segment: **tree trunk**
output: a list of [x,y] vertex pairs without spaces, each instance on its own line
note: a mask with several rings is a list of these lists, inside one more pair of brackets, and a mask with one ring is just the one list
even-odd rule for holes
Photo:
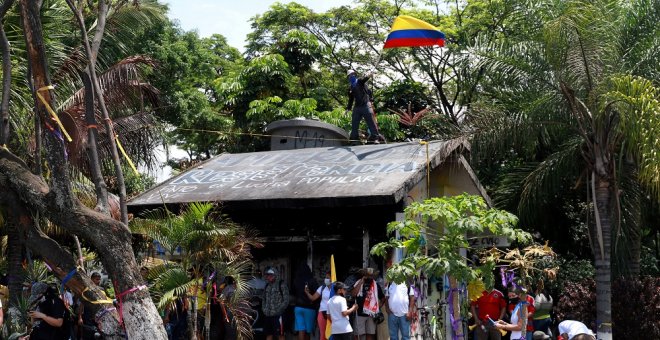
[[121,219],[124,224],[128,225],[128,216],[126,202],[126,194],[125,183],[122,169],[116,142],[116,137],[112,123],[105,102],[102,89],[95,70],[98,51],[101,43],[109,7],[105,0],[100,0],[98,3],[99,8],[98,19],[96,23],[96,32],[91,46],[90,44],[84,19],[82,15],[82,8],[77,8],[71,0],[66,0],[67,3],[76,17],[81,32],[83,45],[89,61],[88,68],[88,72],[98,105],[101,110],[107,135],[109,140],[109,147],[112,160],[115,167],[115,174],[119,191]]
[[[611,218],[611,203],[612,197],[611,184],[609,180],[598,176],[595,182],[595,202],[602,235],[603,247],[602,254],[599,247],[594,248],[596,284],[597,336],[598,340],[612,340],[612,334],[611,286],[611,251],[612,237]],[[592,239],[597,240],[597,230],[595,230]]]
[[95,186],[95,190],[97,199],[96,210],[105,214],[110,215],[107,187],[105,181],[103,180],[98,152],[98,129],[96,126],[96,119],[94,105],[94,92],[90,77],[88,68],[82,75],[85,92],[85,118],[87,126],[88,140],[87,144],[88,160],[88,165],[91,176]]
[[8,10],[13,4],[14,0],[5,0],[0,7],[0,48],[2,55],[2,71],[3,75],[2,88],[2,98],[0,106],[0,146],[8,144],[10,131],[9,126],[9,106],[11,82],[11,64],[10,45],[4,29],[4,18]]
[[189,297],[189,301],[190,301],[187,320],[188,326],[188,340],[197,340],[197,295]]
[[[131,234],[126,225],[107,216],[85,207],[78,201],[73,193],[69,176],[67,163],[64,156],[64,143],[47,131],[44,135],[45,143],[45,154],[51,170],[50,186],[39,177],[31,173],[25,163],[5,149],[0,149],[0,194],[5,194],[1,202],[5,205],[13,204],[25,207],[29,214],[23,214],[20,219],[25,228],[37,226],[27,222],[29,216],[38,213],[72,234],[81,236],[95,247],[105,268],[109,273],[114,282],[121,301],[118,307],[128,339],[166,339],[166,335],[159,315],[151,300],[147,290],[134,290],[143,283],[131,246]],[[42,34],[40,15],[41,1],[20,0],[21,17],[34,90],[38,90],[50,84]],[[32,229],[27,241],[34,246],[34,250],[44,257],[53,269],[54,274],[60,278],[75,270],[75,264],[70,254],[64,256],[59,245],[46,237],[37,230]],[[93,295],[96,290],[90,289],[86,277],[77,272],[70,281],[66,281],[66,286],[79,296],[88,288]],[[45,104],[38,99],[35,103],[35,116],[47,117]],[[44,101],[54,107],[51,95],[48,91],[42,91]],[[115,328],[115,337],[121,336],[121,332]],[[89,304],[99,310],[103,305]],[[89,300],[89,296],[85,294],[82,299]]]
[[23,282],[25,273],[22,265],[24,244],[22,241],[23,237],[20,236],[20,231],[14,222],[10,218],[6,218],[6,226],[8,231],[7,250],[8,274],[9,304],[11,306],[17,303],[18,299],[22,294]]
[[[623,245],[624,255],[624,273],[631,277],[638,277],[640,273],[642,221],[642,206],[645,202],[643,200],[643,190],[640,183],[637,181],[638,175],[637,165],[632,155],[628,153],[623,163],[623,179],[621,188],[625,191],[622,195],[622,214],[627,217],[624,225],[619,228],[625,227],[624,235],[625,245]],[[620,235],[615,235],[616,239]],[[617,246],[621,246],[617,241]]]

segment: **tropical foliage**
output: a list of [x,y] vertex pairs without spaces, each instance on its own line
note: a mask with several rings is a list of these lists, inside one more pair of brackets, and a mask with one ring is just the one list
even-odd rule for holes
[[[245,313],[247,290],[246,280],[251,268],[251,248],[260,246],[245,230],[217,212],[217,207],[208,203],[192,203],[183,209],[179,214],[175,214],[166,209],[160,209],[144,214],[144,218],[134,220],[132,225],[135,232],[147,235],[164,249],[168,258],[173,259],[150,269],[148,278],[152,283],[152,293],[158,308],[164,309],[174,306],[177,300],[189,303],[188,330],[192,337],[197,331],[197,309],[208,308],[213,299],[217,299],[229,310],[234,317],[232,321],[241,335],[245,337],[251,333],[251,322]],[[220,278],[231,277],[235,279],[236,290],[233,297],[213,296],[212,282],[207,282],[210,277]]]

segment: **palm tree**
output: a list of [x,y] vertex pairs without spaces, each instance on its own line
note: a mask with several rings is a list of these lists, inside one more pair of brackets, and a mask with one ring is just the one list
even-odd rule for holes
[[206,301],[211,299],[211,285],[204,284],[213,271],[213,277],[217,278],[230,276],[234,278],[236,283],[236,292],[230,300],[222,296],[218,297],[234,317],[233,321],[239,334],[244,336],[251,332],[249,319],[245,313],[245,298],[247,291],[246,278],[249,273],[251,257],[250,248],[260,246],[244,229],[225,217],[215,212],[216,206],[209,203],[191,203],[177,215],[166,209],[158,209],[145,214],[143,219],[137,219],[132,222],[133,231],[145,234],[160,244],[173,262],[167,262],[150,270],[149,278],[153,279],[153,292],[158,308],[164,309],[168,306],[172,306],[178,301],[189,301],[188,328],[190,339],[196,339],[197,312],[199,308],[197,299],[201,297]]
[[629,68],[639,65],[633,58],[644,56],[660,46],[657,29],[637,30],[637,39],[646,43],[644,50],[638,45],[625,45],[623,34],[630,26],[630,21],[642,18],[656,23],[658,11],[640,1],[629,4],[614,0],[600,0],[592,2],[573,1],[561,2],[542,2],[520,11],[527,19],[538,23],[538,29],[494,44],[475,46],[473,57],[488,70],[492,88],[488,88],[489,105],[473,109],[468,119],[477,144],[521,149],[526,145],[537,145],[548,140],[555,141],[554,151],[533,167],[523,180],[521,191],[521,206],[547,198],[556,183],[568,180],[587,190],[594,220],[589,232],[596,268],[598,339],[612,339],[611,286],[611,263],[613,227],[618,225],[621,193],[631,189],[622,186],[624,160],[638,172],[637,181],[655,194],[660,193],[660,140],[656,138],[660,133],[658,90],[652,81],[637,75],[641,69]]

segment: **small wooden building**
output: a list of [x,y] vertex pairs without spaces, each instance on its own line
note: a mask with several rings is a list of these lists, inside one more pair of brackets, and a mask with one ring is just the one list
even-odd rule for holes
[[339,279],[344,280],[350,267],[379,266],[382,273],[383,261],[370,259],[369,250],[371,246],[388,238],[386,225],[400,217],[407,204],[431,197],[456,195],[467,192],[488,198],[463,154],[469,146],[461,140],[417,142],[356,146],[337,146],[236,154],[221,154],[167,181],[133,199],[129,204],[129,210],[134,213],[147,208],[156,208],[165,204],[174,207],[184,203],[205,201],[222,202],[222,211],[234,220],[257,231],[265,246],[253,253],[262,270],[266,266],[276,266],[284,278],[290,280],[298,265],[305,260],[311,267],[316,277],[322,279],[329,268],[329,256],[334,253]]

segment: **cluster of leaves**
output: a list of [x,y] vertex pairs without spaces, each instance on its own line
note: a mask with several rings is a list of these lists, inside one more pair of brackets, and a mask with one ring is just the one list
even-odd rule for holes
[[243,335],[251,333],[249,317],[242,312],[247,294],[247,279],[251,266],[251,247],[261,247],[250,234],[225,216],[218,214],[216,205],[208,203],[192,203],[176,214],[164,208],[146,213],[143,218],[133,220],[131,226],[134,232],[145,234],[164,248],[167,255],[176,261],[163,263],[150,269],[148,278],[152,283],[151,292],[158,308],[164,308],[174,304],[177,300],[192,297],[199,297],[203,301],[210,300],[212,285],[203,286],[205,278],[214,272],[217,278],[231,277],[235,278],[236,292],[232,299],[225,301],[228,309],[232,311],[237,328]]
[[514,215],[501,210],[488,208],[482,197],[465,194],[456,196],[431,198],[421,202],[414,202],[405,208],[405,221],[395,221],[388,224],[388,233],[399,235],[386,242],[379,243],[372,248],[371,254],[386,257],[391,250],[403,250],[404,254],[403,259],[388,269],[386,275],[387,281],[402,282],[421,271],[430,276],[440,277],[447,274],[459,281],[468,282],[480,280],[491,283],[493,282],[492,272],[495,265],[494,261],[483,262],[479,267],[468,262],[457,249],[469,248],[467,235],[488,232],[498,235],[502,235],[523,244],[531,240],[531,235],[516,228],[518,220]]

